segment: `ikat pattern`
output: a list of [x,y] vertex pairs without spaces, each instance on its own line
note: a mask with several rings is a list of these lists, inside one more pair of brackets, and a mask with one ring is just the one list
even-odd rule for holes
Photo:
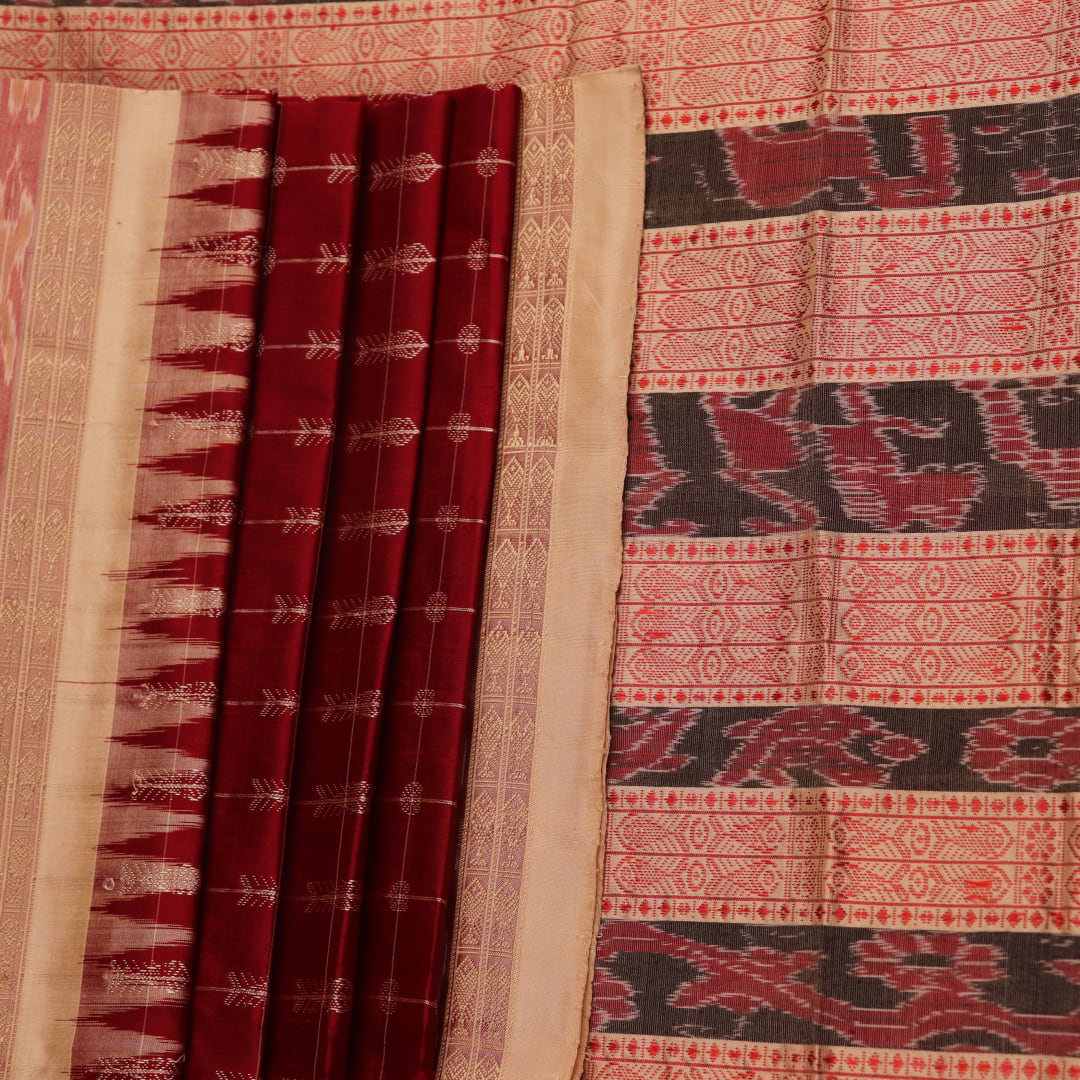
[[626,532],[631,535],[668,533],[689,536],[748,536],[811,528],[839,531],[906,532],[1071,527],[1080,521],[1080,375],[998,381],[978,380],[823,385],[742,393],[641,395],[632,398],[631,456],[628,468]]
[[857,787],[948,792],[1080,792],[1080,719],[1075,710],[1028,707],[1009,709],[953,709],[944,725],[934,711],[836,704],[729,708],[661,708],[621,707],[612,709],[612,743],[608,766],[610,784],[684,787],[790,788]]
[[[1001,1055],[1080,1054],[1080,1010],[1057,985],[1059,951],[1074,948],[1071,816],[1078,774],[1074,732],[1076,539],[1072,531],[1075,351],[1071,223],[1076,177],[1067,136],[1076,101],[894,115],[836,115],[792,123],[650,136],[646,232],[631,399],[631,440],[609,774],[608,837],[588,1076],[644,1080],[661,1060],[679,1077],[716,1077],[731,1063],[834,1069],[843,1046],[936,1051],[976,1054],[980,1069],[1020,1067]],[[1045,552],[1047,575],[1019,553]],[[874,1072],[873,1062],[850,1059],[853,1076]],[[893,1058],[893,1073],[925,1065]]]
[[610,921],[602,925],[597,954],[599,976],[594,995],[594,1025],[608,1032],[663,1038],[719,1039],[775,1044],[962,1052],[1027,1053],[1074,1056],[1080,1053],[1080,983],[1076,980],[1080,946],[1075,937],[1039,934],[854,929],[831,926],[768,927],[678,922],[650,923]]
[[[0,267],[0,395],[0,430],[7,431],[19,351],[23,338],[33,249],[35,216],[40,195],[38,187],[43,164],[42,149],[49,112],[50,94],[47,88],[30,82],[18,80],[5,82],[0,107],[0,138],[7,149],[7,160],[0,178]],[[0,481],[4,472],[4,457],[0,455]]]
[[764,127],[736,127],[714,130],[650,136],[646,223],[655,227],[716,223],[820,210],[845,211],[952,206],[1035,199],[1080,191],[1080,161],[1076,148],[1076,129],[1080,113],[1080,95],[1054,100],[891,116],[831,116]]

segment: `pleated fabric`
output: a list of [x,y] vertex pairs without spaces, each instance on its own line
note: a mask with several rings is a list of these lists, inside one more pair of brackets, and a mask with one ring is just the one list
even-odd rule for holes
[[268,1076],[286,1078],[315,1069],[318,1076],[344,1076],[348,1053],[371,796],[388,669],[401,591],[423,422],[434,313],[451,110],[448,95],[419,100],[397,101],[372,108],[365,124],[363,186],[357,267],[351,287],[350,349],[345,373],[296,750],[275,953],[266,1069]]
[[363,108],[359,101],[289,102],[280,107],[273,175],[273,206],[264,253],[257,373],[253,391],[217,735],[191,1035],[185,1072],[211,1080],[221,1071],[257,1075],[260,1069],[293,751],[334,438],[340,363],[348,310]]
[[[0,170],[0,420],[0,687],[0,1077],[73,1074],[86,1080],[434,1080],[447,1043],[446,1075],[525,1055],[539,1070],[578,1059],[595,917],[607,698],[618,565],[618,499],[625,457],[625,395],[641,205],[641,80],[629,71],[528,90],[497,83],[419,97],[278,99],[266,92],[145,91],[0,82],[0,133],[11,156]],[[483,710],[482,743],[469,766],[474,713]],[[552,777],[571,781],[554,801]],[[451,978],[454,1020],[444,1023]]]
[[[11,701],[0,734],[22,777],[8,776],[0,816],[5,877],[4,970],[0,1052],[18,1070],[100,1078],[346,1076],[350,1068],[413,1076],[434,1072],[480,592],[494,470],[513,212],[519,91],[483,87],[419,98],[276,101],[270,94],[142,92],[4,82],[4,133],[14,153],[0,192],[5,245],[0,271],[13,313],[4,323],[3,358],[12,370],[1,397],[12,427],[1,454],[0,560],[6,584],[3,656]],[[388,1021],[395,1025],[393,1060],[382,1056]],[[370,843],[373,803],[383,808]]]
[[352,1034],[351,1076],[385,1078],[433,1075],[439,1027],[439,1002],[445,962],[466,749],[471,717],[471,685],[495,465],[514,197],[519,95],[514,88],[496,94],[479,87],[455,93],[446,190],[448,213],[442,235],[426,412],[401,611],[398,616],[372,808]]

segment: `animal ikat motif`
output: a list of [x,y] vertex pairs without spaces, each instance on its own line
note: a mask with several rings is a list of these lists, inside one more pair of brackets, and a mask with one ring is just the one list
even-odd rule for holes
[[625,529],[628,535],[747,536],[815,528],[837,531],[907,532],[1070,527],[1080,523],[1080,376],[1043,377],[1026,380],[827,385],[752,393],[658,394],[631,397],[631,447],[627,484]]

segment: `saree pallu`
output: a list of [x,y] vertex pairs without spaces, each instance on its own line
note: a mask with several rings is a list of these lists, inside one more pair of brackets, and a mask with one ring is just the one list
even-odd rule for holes
[[1071,1072],[1080,1048],[1072,820],[1080,778],[1076,718],[1080,400],[1077,395],[1075,99],[943,109],[896,118],[840,116],[797,126],[651,137],[651,175],[635,378],[618,651],[614,675],[607,854],[589,1075],[641,1080],[670,1075],[870,1074],[884,1066],[894,1076]]
[[132,1035],[141,1047],[137,1068],[171,1076],[183,1044],[185,1017],[175,1003],[190,977],[221,633],[253,347],[258,251],[268,191],[274,112],[266,95],[138,94],[103,88],[3,83],[5,124],[24,128],[4,192],[6,222],[13,206],[31,221],[22,257],[5,262],[5,297],[25,299],[6,344],[8,415],[2,509],[4,815],[0,840],[5,938],[1,1040],[7,1068],[47,1071],[59,1062],[108,1074],[114,1058],[127,1060]]
[[354,236],[363,105],[357,101],[321,103],[287,102],[280,105],[274,161],[272,211],[261,263],[264,272],[257,343],[258,369],[251,405],[235,569],[230,602],[224,675],[221,687],[190,1032],[185,1070],[189,1075],[213,1077],[217,1071],[257,1074],[264,1036],[266,999],[297,716],[329,480]]
[[[69,512],[70,533],[92,541],[46,560],[32,545],[43,499],[4,515],[1,535],[18,568],[47,564],[66,589],[68,660],[49,693],[61,701],[39,774],[27,773],[30,728],[16,712],[42,694],[39,684],[14,682],[2,737],[22,755],[10,789],[37,798],[41,838],[19,836],[28,811],[4,816],[5,889],[19,883],[19,857],[35,860],[21,879],[34,898],[26,926],[4,923],[11,949],[4,1071],[109,1076],[434,1075],[456,875],[454,860],[479,627],[488,763],[499,754],[495,807],[519,840],[531,829],[538,886],[566,871],[560,897],[573,920],[553,920],[541,895],[535,912],[569,966],[548,973],[551,1023],[580,1047],[597,897],[603,746],[618,563],[617,510],[625,460],[625,390],[643,190],[640,80],[627,71],[529,92],[518,175],[518,89],[480,87],[422,99],[316,102],[7,83],[6,144],[17,148],[4,180],[2,218],[14,237],[5,271],[15,388],[5,498],[24,493],[43,444],[29,420],[57,430],[74,408],[65,394],[44,394],[42,358],[84,335],[109,357],[89,352],[90,421],[71,437],[81,499]],[[503,968],[517,948],[491,936],[507,925],[506,905],[483,902],[488,826],[472,815],[468,922],[482,934],[485,961]],[[103,213],[66,214],[52,178],[72,169],[106,185]],[[53,258],[109,269],[116,243],[129,277],[41,284]],[[11,600],[4,647],[43,659],[41,629]],[[543,805],[548,777],[581,771],[583,798],[572,807]],[[111,109],[124,136],[112,149],[90,117]],[[57,305],[84,304],[70,332],[43,321]],[[573,604],[575,632],[539,634],[545,617],[564,621]],[[133,187],[151,167],[159,180],[144,206]],[[531,877],[503,859],[490,864],[527,885]],[[487,522],[493,486],[499,518],[488,544]],[[513,362],[505,366],[508,291]]]

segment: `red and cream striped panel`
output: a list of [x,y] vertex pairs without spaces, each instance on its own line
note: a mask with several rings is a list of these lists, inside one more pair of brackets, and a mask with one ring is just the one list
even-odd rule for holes
[[762,539],[630,538],[625,549],[613,701],[618,705],[672,706],[851,703],[938,708],[1076,704],[1080,670],[1080,532],[1031,529],[1025,532],[914,535],[840,534],[815,531]]
[[944,930],[1013,930],[1074,934],[1080,927],[1076,906],[1080,885],[1075,859],[1080,848],[1076,793],[962,793],[836,788],[767,789],[710,787],[706,788],[610,787],[604,917],[625,919],[803,924]]
[[647,235],[642,256],[637,337],[631,388],[637,392],[757,391],[822,382],[860,382],[957,378],[1002,378],[1080,371],[1080,353],[1076,350],[1078,297],[1075,287],[1080,246],[1080,204],[1075,196],[1060,196],[1039,202],[828,215],[820,213],[745,222],[656,229]]
[[425,92],[480,83],[533,82],[627,65],[644,69],[648,125],[654,132],[784,123],[824,113],[879,114],[1045,99],[1080,90],[1075,58],[1078,17],[1071,0],[983,0],[979,3],[939,0],[910,10],[904,2],[793,0],[771,5],[760,0],[670,0],[658,5],[615,0],[583,0],[572,5],[517,1],[493,11],[483,0],[460,0],[438,11],[413,3],[373,2],[164,9],[147,3],[149,10],[13,6],[0,12],[0,73],[81,79],[91,74],[120,86],[209,88],[256,85],[306,97],[362,93]]

